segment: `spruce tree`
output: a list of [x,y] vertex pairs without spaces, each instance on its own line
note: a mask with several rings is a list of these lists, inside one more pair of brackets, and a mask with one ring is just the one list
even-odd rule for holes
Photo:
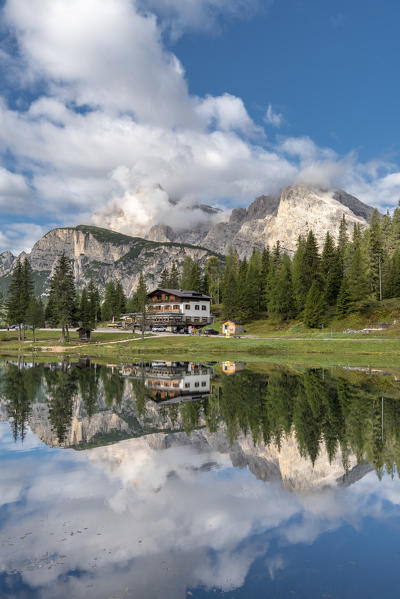
[[180,284],[180,288],[186,290],[190,290],[193,288],[191,287],[193,280],[193,271],[194,263],[193,259],[188,255],[183,262],[181,279]]
[[79,318],[81,322],[81,326],[85,328],[89,328],[90,318],[90,310],[88,296],[87,287],[83,288],[79,304]]
[[61,342],[65,342],[66,338],[69,342],[69,328],[76,319],[76,292],[73,272],[69,259],[63,254],[60,258],[56,266],[55,271],[50,281],[50,288],[48,305],[50,312],[50,316],[53,324],[62,328]]
[[341,285],[337,299],[337,313],[339,318],[344,318],[348,313],[350,309],[351,303],[351,296],[347,277],[344,277]]
[[168,269],[167,267],[163,269],[160,276],[159,287],[162,288],[169,288],[170,276],[170,274]]
[[89,312],[89,326],[92,328],[96,328],[97,322],[101,320],[101,315],[100,294],[98,289],[95,285],[93,280],[90,279],[87,289],[88,300]]
[[344,258],[348,243],[347,223],[346,220],[344,212],[339,226],[338,243],[338,247],[341,254],[342,258]]
[[212,257],[207,260],[205,271],[208,277],[209,285],[209,289],[208,293],[212,296],[214,304],[219,304],[221,300],[221,266],[220,262],[217,257]]
[[308,293],[307,296],[304,309],[304,321],[306,325],[311,328],[317,328],[322,325],[325,309],[324,298],[319,284],[317,280],[314,280]]
[[268,276],[269,272],[270,262],[270,255],[269,248],[265,247],[263,250],[261,258],[260,287],[260,310],[267,310],[267,300],[266,293]]
[[12,273],[12,278],[8,289],[7,310],[7,319],[9,324],[14,323],[18,324],[18,337],[21,341],[21,325],[24,321],[25,315],[25,307],[22,301],[23,275],[23,267],[19,258]]
[[109,281],[106,285],[105,293],[105,297],[103,303],[101,307],[102,321],[110,321],[113,317],[113,307],[115,295],[115,286],[113,281]]
[[179,273],[175,262],[173,262],[171,267],[167,288],[174,289],[178,289],[179,287]]
[[142,337],[142,341],[144,338],[146,322],[146,311],[148,300],[147,296],[148,292],[144,277],[142,271],[139,276],[138,287],[136,293],[136,298],[138,310],[141,314],[141,318],[142,322],[141,325]]
[[371,217],[370,226],[368,230],[368,254],[369,270],[370,286],[371,290],[378,299],[379,297],[379,265],[383,258],[383,244],[380,223],[380,217],[378,211],[375,209]]

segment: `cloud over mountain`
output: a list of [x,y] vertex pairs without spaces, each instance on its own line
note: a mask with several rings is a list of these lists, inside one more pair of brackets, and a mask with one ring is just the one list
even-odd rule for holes
[[[164,37],[166,27],[176,33],[216,27],[219,19],[251,15],[261,4],[250,0],[204,0],[200,2],[108,0],[52,0],[6,0],[1,15],[7,43],[0,57],[13,96],[0,99],[0,152],[11,159],[12,169],[0,175],[0,198],[4,177],[13,189],[9,212],[20,212],[32,217],[44,214],[50,223],[71,224],[90,220],[92,214],[114,213],[118,219],[119,205],[136,215],[137,227],[133,222],[130,234],[140,233],[143,221],[153,223],[160,215],[159,193],[153,191],[162,188],[166,199],[161,212],[169,206],[168,199],[181,200],[182,211],[175,207],[175,219],[188,218],[190,203],[210,203],[226,208],[248,203],[261,193],[270,193],[293,181],[339,185],[367,202],[381,206],[396,204],[400,189],[396,166],[383,163],[371,165],[360,164],[355,155],[340,158],[332,150],[320,148],[309,138],[270,139],[261,126],[252,119],[242,99],[231,94],[200,97],[191,93],[188,78],[180,61],[168,47]],[[21,240],[8,238],[8,247],[21,249]],[[270,126],[276,126],[278,115],[270,110]]]

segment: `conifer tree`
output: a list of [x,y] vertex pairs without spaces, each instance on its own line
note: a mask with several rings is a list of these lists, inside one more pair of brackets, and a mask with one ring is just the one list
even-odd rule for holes
[[7,317],[9,322],[15,321],[18,326],[18,335],[20,341],[23,326],[26,322],[26,315],[30,300],[33,295],[33,281],[32,270],[29,261],[25,258],[23,265],[19,259],[14,269],[11,282],[9,286],[7,306]]
[[264,247],[261,258],[260,289],[260,310],[267,310],[267,283],[269,271],[270,263],[270,253],[268,247]]
[[11,282],[8,289],[7,310],[7,319],[10,324],[14,322],[18,325],[18,337],[21,341],[21,324],[24,320],[25,315],[24,310],[24,306],[21,300],[21,292],[23,284],[23,267],[19,258],[13,271]]
[[90,310],[89,306],[88,293],[86,288],[87,287],[83,288],[79,304],[79,318],[81,322],[81,326],[85,328],[89,327],[90,315]]
[[383,245],[380,224],[380,217],[378,211],[375,209],[371,217],[370,226],[368,230],[368,258],[369,266],[370,284],[371,290],[378,299],[379,297],[379,264],[382,260],[383,256]]
[[143,341],[144,337],[146,324],[146,312],[148,300],[147,296],[148,292],[144,277],[141,271],[139,278],[138,287],[136,293],[137,302],[138,310],[141,314],[142,324],[141,322],[142,339]]
[[350,309],[351,303],[351,298],[348,281],[347,277],[344,277],[341,285],[337,299],[337,313],[339,318],[344,318],[348,313]]
[[212,296],[214,304],[219,304],[221,300],[221,293],[220,289],[221,285],[221,266],[220,262],[217,257],[212,257],[207,260],[205,271],[205,274],[207,274],[208,280],[208,293]]
[[76,292],[73,271],[69,259],[63,254],[60,258],[56,266],[54,274],[51,278],[48,307],[48,318],[57,326],[61,326],[62,330],[61,342],[65,342],[66,338],[69,342],[69,328],[76,318]]
[[88,300],[89,312],[89,326],[92,328],[96,328],[97,322],[101,320],[101,315],[100,294],[98,289],[95,285],[93,280],[90,279],[87,289]]
[[318,248],[315,237],[311,229],[306,240],[299,238],[298,247],[293,260],[293,279],[294,289],[298,312],[302,311],[305,306],[305,300],[314,280],[319,277],[319,257]]
[[259,250],[254,249],[248,265],[245,282],[245,297],[247,312],[247,318],[254,318],[255,316],[260,310],[261,280],[261,256]]
[[183,262],[181,279],[180,284],[180,289],[192,290],[191,283],[192,285],[193,271],[194,263],[193,259],[188,255]]
[[160,276],[159,287],[162,288],[169,288],[170,276],[170,274],[168,269],[167,267],[163,269]]
[[105,293],[105,297],[103,303],[101,307],[102,321],[110,321],[113,317],[113,307],[115,295],[115,286],[113,281],[109,281],[106,285]]
[[324,301],[324,297],[321,291],[320,286],[317,280],[314,280],[308,293],[307,296],[304,309],[304,321],[306,325],[311,328],[318,328],[323,322],[325,308]]
[[179,287],[179,273],[175,262],[173,262],[171,268],[169,276],[168,284],[167,288],[174,289],[178,289]]
[[366,260],[363,255],[361,244],[357,244],[353,249],[352,253],[351,262],[349,269],[348,277],[349,289],[352,301],[357,302],[366,298],[370,292],[368,282],[366,266]]
[[347,224],[344,212],[339,226],[338,243],[338,247],[342,258],[344,257],[347,247],[349,239],[348,238],[347,228]]

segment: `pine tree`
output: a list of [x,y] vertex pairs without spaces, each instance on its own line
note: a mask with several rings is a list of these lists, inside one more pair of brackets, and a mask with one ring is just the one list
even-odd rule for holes
[[88,300],[89,314],[89,326],[92,328],[96,328],[97,322],[101,320],[101,315],[100,294],[98,289],[95,285],[93,280],[90,279],[87,289]]
[[339,318],[344,318],[348,313],[350,309],[351,303],[351,293],[350,295],[349,285],[347,277],[344,277],[341,285],[337,299],[337,313]]
[[171,268],[169,276],[168,284],[167,288],[174,289],[178,289],[179,287],[179,273],[175,262],[173,262]]
[[247,268],[245,283],[245,299],[247,311],[247,318],[254,318],[255,316],[260,310],[261,280],[261,256],[258,250],[254,249]]
[[209,285],[209,289],[208,293],[212,296],[214,304],[219,304],[221,300],[221,293],[220,289],[221,285],[221,266],[220,262],[217,257],[212,257],[207,260],[205,271],[208,276]]
[[85,328],[89,328],[90,316],[90,310],[88,296],[87,288],[85,287],[82,291],[79,306],[79,317],[81,322],[81,326]]
[[186,290],[192,290],[193,273],[194,261],[190,256],[187,256],[183,263],[181,279],[180,284],[180,288]]
[[261,277],[260,286],[260,310],[267,310],[267,283],[270,265],[270,255],[269,248],[264,248],[262,253],[261,260],[261,268],[260,279]]
[[345,254],[347,247],[349,239],[348,238],[347,228],[347,224],[345,216],[344,212],[339,226],[338,245],[339,250],[342,257],[343,259]]
[[370,286],[371,290],[378,299],[379,297],[379,265],[383,257],[383,245],[380,224],[380,219],[379,212],[375,209],[371,217],[370,226],[368,230],[368,257],[370,280]]
[[170,274],[168,269],[167,267],[163,269],[160,276],[159,287],[162,288],[169,288],[170,276]]
[[109,281],[106,285],[105,293],[105,297],[103,303],[101,307],[102,321],[110,321],[113,317],[113,307],[115,295],[115,286],[113,281]]
[[115,287],[115,292],[113,302],[113,314],[114,318],[119,319],[122,314],[126,312],[126,298],[123,289],[122,284],[119,280]]
[[299,238],[298,247],[293,260],[293,277],[294,291],[297,305],[297,309],[300,313],[305,307],[305,300],[314,280],[319,277],[319,263],[320,261],[316,239],[311,229],[305,242],[302,238]]
[[324,311],[325,311],[324,298],[317,280],[314,280],[310,289],[307,295],[304,310],[304,321],[306,325],[311,328],[318,328],[323,323]]
[[357,302],[366,298],[369,294],[369,289],[366,266],[366,260],[362,251],[361,243],[356,242],[356,246],[352,248],[352,254],[350,266],[348,272],[349,291],[353,302]]
[[69,342],[69,328],[76,319],[76,292],[73,271],[69,259],[63,254],[60,258],[56,266],[54,274],[51,278],[47,317],[51,319],[52,323],[62,328],[61,342],[65,342],[66,338]]
[[24,310],[25,310],[24,306],[21,300],[21,292],[23,285],[23,267],[19,258],[13,271],[11,282],[8,289],[7,310],[7,319],[9,323],[17,323],[19,327],[18,330],[18,338],[21,339],[21,324],[24,320],[25,314]]
[[144,277],[142,271],[139,276],[138,289],[137,287],[136,295],[138,310],[141,314],[142,322],[142,328],[141,326],[142,334],[142,341],[144,338],[145,329],[146,323],[146,309],[148,301],[147,297],[148,293],[147,288]]

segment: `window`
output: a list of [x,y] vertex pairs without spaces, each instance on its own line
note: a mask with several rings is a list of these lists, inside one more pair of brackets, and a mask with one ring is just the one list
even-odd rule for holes
[[185,383],[185,387],[186,389],[190,388],[190,383]]
[[185,308],[186,310],[190,310],[190,304],[185,304]]
[[200,318],[198,317],[194,317],[194,322],[196,323],[200,322]]
[[196,304],[195,306],[195,310],[200,310],[200,306]]
[[202,305],[202,310],[205,311],[206,311],[206,306],[204,305]]
[[195,382],[195,386],[196,388],[199,387],[199,382]]
[[173,305],[173,309],[175,310],[179,310],[179,305]]
[[204,381],[201,383],[202,387],[205,387],[206,386],[206,382]]

